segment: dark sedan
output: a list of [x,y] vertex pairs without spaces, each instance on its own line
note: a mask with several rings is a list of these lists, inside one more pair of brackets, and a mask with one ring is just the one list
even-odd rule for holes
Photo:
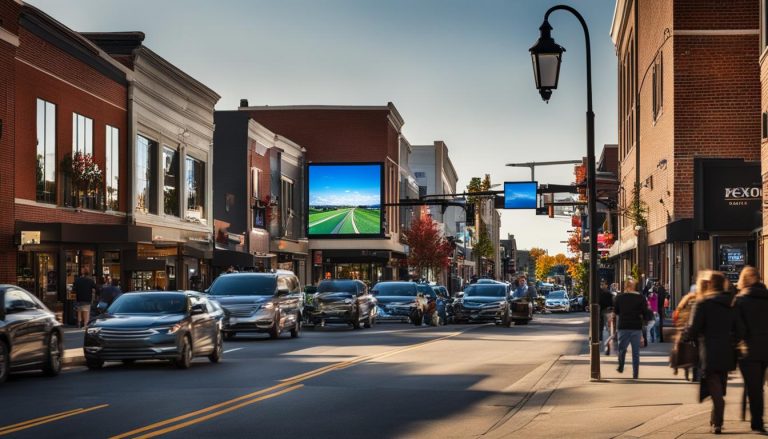
[[377,312],[377,319],[384,320],[409,321],[415,325],[421,325],[426,308],[427,303],[426,299],[418,296],[417,284],[413,282],[401,281],[386,281],[377,283],[371,290],[372,295],[376,298],[378,307]]
[[0,285],[0,320],[0,383],[4,382],[11,371],[41,369],[46,375],[54,376],[60,373],[63,355],[61,325],[56,319],[54,314],[49,310],[35,297],[24,289],[11,285]]
[[454,321],[458,323],[463,322],[493,322],[499,325],[510,326],[512,319],[512,315],[510,307],[509,287],[507,284],[498,282],[490,283],[478,283],[469,285],[465,290],[463,295],[454,302]]
[[194,356],[207,356],[211,362],[218,363],[223,353],[221,326],[223,315],[222,308],[197,292],[135,292],[121,295],[106,311],[91,322],[86,330],[84,348],[87,367],[91,369],[101,368],[105,361],[121,361],[128,363],[138,360],[156,359],[171,360],[178,368],[189,368]]
[[368,329],[375,324],[376,314],[376,300],[369,294],[367,286],[359,280],[343,279],[324,280],[319,283],[316,293],[311,296],[311,304],[304,305],[305,317],[310,324],[317,325],[323,325],[327,323],[343,323],[351,325],[355,329],[359,329],[363,326]]

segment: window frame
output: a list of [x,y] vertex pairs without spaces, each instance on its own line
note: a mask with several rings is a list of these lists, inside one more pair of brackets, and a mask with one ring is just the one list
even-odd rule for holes
[[[107,208],[113,210],[119,210],[120,196],[119,198],[120,180],[120,169],[119,165],[120,161],[120,129],[114,126],[107,124],[105,126],[105,176],[104,180],[106,204]],[[109,183],[112,182],[114,186]]]
[[[36,125],[36,148],[35,152],[36,162],[36,169],[39,169],[40,161],[38,158],[42,142],[42,160],[43,164],[42,169],[42,193],[40,190],[41,181],[37,180],[37,170],[36,172],[35,201],[50,204],[56,204],[57,194],[57,144],[56,140],[57,130],[57,124],[56,115],[58,106],[54,103],[38,97],[36,100],[36,115],[35,119]],[[53,169],[53,174],[52,187],[48,187],[48,191],[45,190],[48,182],[46,176],[48,169],[48,165],[52,165]],[[52,148],[52,163],[48,163],[49,147]],[[42,119],[42,126],[40,126],[40,105],[42,105],[43,112]],[[49,118],[48,112],[52,107],[53,113],[52,118]],[[45,193],[51,194],[46,198]],[[48,132],[50,127],[53,132]],[[49,119],[51,123],[49,127]],[[43,138],[40,138],[41,133]]]
[[[93,140],[93,118],[88,117],[77,112],[73,112],[73,128],[72,137],[73,135],[72,151],[73,157],[75,153],[80,152],[84,154],[89,154],[95,158]],[[81,133],[85,136],[82,140],[82,143],[80,137]]]
[[[160,144],[156,139],[140,132],[136,136],[136,163],[134,164],[135,176],[135,186],[134,188],[136,200],[134,211],[145,214],[157,214],[159,210],[157,197],[158,183],[158,168],[157,157]],[[139,207],[138,197],[140,196],[139,185],[140,181],[144,181],[146,179],[140,178],[139,165],[146,168],[145,174],[147,175],[145,189],[142,193],[146,191],[148,198],[144,202],[144,208]],[[140,164],[139,155],[140,144],[142,143],[140,139],[145,139],[147,146],[147,161],[142,165]]]
[[[194,217],[204,224],[207,224],[206,191],[206,185],[208,184],[206,180],[206,171],[207,163],[203,160],[186,153],[184,163],[184,174],[185,218],[190,216],[187,214],[191,211],[190,206],[190,198],[191,194],[190,185],[190,171],[195,169],[195,164],[199,164],[201,188],[195,191],[198,199],[197,205],[200,209],[200,218]],[[195,177],[197,177],[197,173],[195,173]]]
[[[180,185],[181,163],[181,152],[178,147],[174,147],[164,143],[162,146],[161,156],[162,162],[162,175],[161,179],[163,184],[163,199],[162,197],[163,211],[164,215],[177,218],[181,218],[181,189]],[[171,158],[169,166],[173,167],[174,158],[176,158],[175,177],[176,202],[174,207],[172,203],[166,203],[166,194],[167,188],[175,186],[168,186],[166,183],[166,179],[170,175],[169,171],[174,170],[166,167],[166,152],[172,152]],[[171,210],[175,207],[175,211]]]

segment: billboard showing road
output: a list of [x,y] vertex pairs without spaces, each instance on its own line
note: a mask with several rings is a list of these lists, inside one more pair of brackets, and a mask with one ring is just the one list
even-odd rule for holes
[[383,195],[382,189],[383,167],[382,163],[352,163],[336,164],[314,163],[308,165],[308,220],[307,229],[309,238],[373,237],[381,235],[382,212],[381,207]]

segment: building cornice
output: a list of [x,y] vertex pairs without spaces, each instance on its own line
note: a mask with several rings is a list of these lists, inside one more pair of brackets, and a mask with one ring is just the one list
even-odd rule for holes
[[618,50],[620,44],[619,40],[624,31],[629,12],[629,8],[631,0],[616,0],[610,33],[611,39],[616,49]]
[[18,36],[10,32],[4,28],[0,27],[0,40],[4,41],[16,47],[20,46],[20,41]]
[[143,45],[136,50],[136,55],[142,55],[152,62],[156,67],[165,72],[172,78],[180,83],[184,89],[188,89],[196,91],[202,97],[206,97],[214,104],[220,100],[221,96],[211,89],[178,68],[147,47]]

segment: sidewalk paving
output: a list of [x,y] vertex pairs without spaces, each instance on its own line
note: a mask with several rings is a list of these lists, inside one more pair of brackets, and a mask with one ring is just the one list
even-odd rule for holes
[[[539,379],[523,403],[512,408],[510,415],[487,436],[495,438],[521,437],[530,438],[544,437],[551,438],[691,438],[709,434],[710,400],[698,404],[698,383],[685,382],[683,370],[676,377],[668,366],[669,343],[657,343],[641,349],[641,364],[638,380],[632,380],[631,351],[627,355],[627,364],[623,375],[616,371],[618,363],[616,355],[602,356],[601,367],[602,381],[590,382],[589,354],[559,357]],[[727,389],[724,434],[738,434],[745,437],[759,437],[751,433],[749,423],[740,421],[740,409],[743,387],[740,374],[736,371],[730,375]]]

